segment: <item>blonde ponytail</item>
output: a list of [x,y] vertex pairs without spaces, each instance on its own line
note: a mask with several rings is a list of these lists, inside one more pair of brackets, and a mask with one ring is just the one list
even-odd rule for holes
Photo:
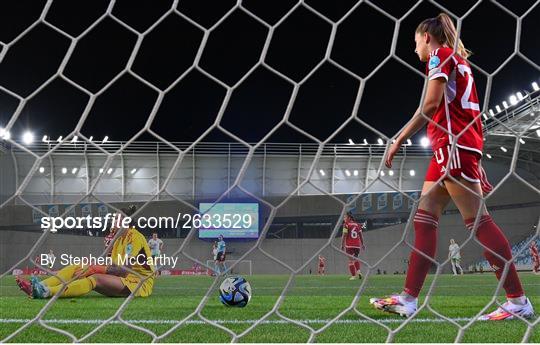
[[433,36],[441,45],[454,49],[456,42],[458,39],[456,51],[461,57],[466,59],[473,54],[465,48],[464,44],[458,37],[456,28],[451,18],[445,13],[441,13],[436,17],[427,19],[419,24],[416,30],[417,33],[424,33],[426,32]]

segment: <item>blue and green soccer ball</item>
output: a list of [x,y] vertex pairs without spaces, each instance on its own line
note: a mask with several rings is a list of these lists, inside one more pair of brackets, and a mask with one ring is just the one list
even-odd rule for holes
[[219,298],[222,303],[227,306],[234,307],[245,307],[248,303],[251,298],[252,289],[248,281],[240,276],[234,277],[229,277],[224,280],[221,284],[219,290]]

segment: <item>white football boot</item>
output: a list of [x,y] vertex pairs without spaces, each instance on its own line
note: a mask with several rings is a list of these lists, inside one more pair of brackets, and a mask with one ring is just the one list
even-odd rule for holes
[[417,298],[413,301],[406,301],[401,295],[395,294],[390,296],[382,298],[371,298],[369,303],[377,309],[383,311],[397,314],[404,317],[408,317],[412,315],[417,309]]
[[511,320],[516,318],[515,314],[525,318],[530,318],[534,316],[534,308],[527,297],[526,303],[522,305],[513,303],[510,301],[505,302],[502,307],[499,307],[494,311],[488,314],[483,315],[479,317],[479,320],[484,320],[482,321],[490,320],[494,321],[499,320]]

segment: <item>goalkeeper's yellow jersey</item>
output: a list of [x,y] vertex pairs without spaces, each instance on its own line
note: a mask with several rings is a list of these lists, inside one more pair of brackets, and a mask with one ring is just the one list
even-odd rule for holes
[[133,227],[128,229],[126,234],[118,238],[114,243],[111,253],[111,258],[114,264],[121,266],[126,266],[125,258],[132,258],[133,263],[130,268],[142,276],[150,276],[154,271],[154,266],[148,263],[148,258],[151,258],[151,252],[145,237],[137,230]]

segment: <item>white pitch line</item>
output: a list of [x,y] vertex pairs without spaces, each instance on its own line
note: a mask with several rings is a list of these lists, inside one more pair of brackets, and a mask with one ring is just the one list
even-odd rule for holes
[[[101,324],[107,320],[93,319],[48,319],[43,321],[48,324]],[[126,320],[127,322],[135,324],[175,324],[179,322],[178,320]],[[373,321],[362,319],[340,319],[334,322],[336,324],[358,324],[375,323]],[[253,324],[259,320],[211,320],[214,322],[220,324]],[[449,322],[443,319],[423,318],[416,318],[410,321],[412,322],[419,323],[440,323]],[[330,322],[330,319],[309,319],[305,320],[296,320],[306,324],[325,324]],[[19,323],[26,323],[32,320],[30,319],[0,319],[0,324]],[[380,319],[376,321],[384,324],[401,323],[407,319]],[[284,320],[265,320],[260,323],[263,324],[287,324],[291,322]],[[185,324],[208,324],[201,320],[188,320]],[[470,321],[470,318],[450,318],[450,320],[457,322]],[[108,322],[111,324],[119,324],[122,322],[115,320]]]
[[[324,289],[338,290],[342,289],[346,290],[350,290],[352,289],[357,290],[359,286],[346,286],[340,285],[342,286],[293,286],[289,289],[293,291],[296,289],[299,290],[305,289],[310,290],[326,290]],[[155,286],[153,290],[200,290],[202,287],[172,286]],[[263,286],[254,288],[254,290],[282,290],[283,286]],[[468,284],[467,287],[487,287],[492,288],[496,286],[496,284]],[[462,286],[454,285],[436,285],[435,288],[459,288]],[[540,284],[531,283],[527,284],[526,283],[522,283],[523,286],[540,286]],[[369,286],[365,288],[368,290],[377,289],[381,288],[378,286]],[[385,288],[402,288],[402,286],[392,286],[386,285]]]

